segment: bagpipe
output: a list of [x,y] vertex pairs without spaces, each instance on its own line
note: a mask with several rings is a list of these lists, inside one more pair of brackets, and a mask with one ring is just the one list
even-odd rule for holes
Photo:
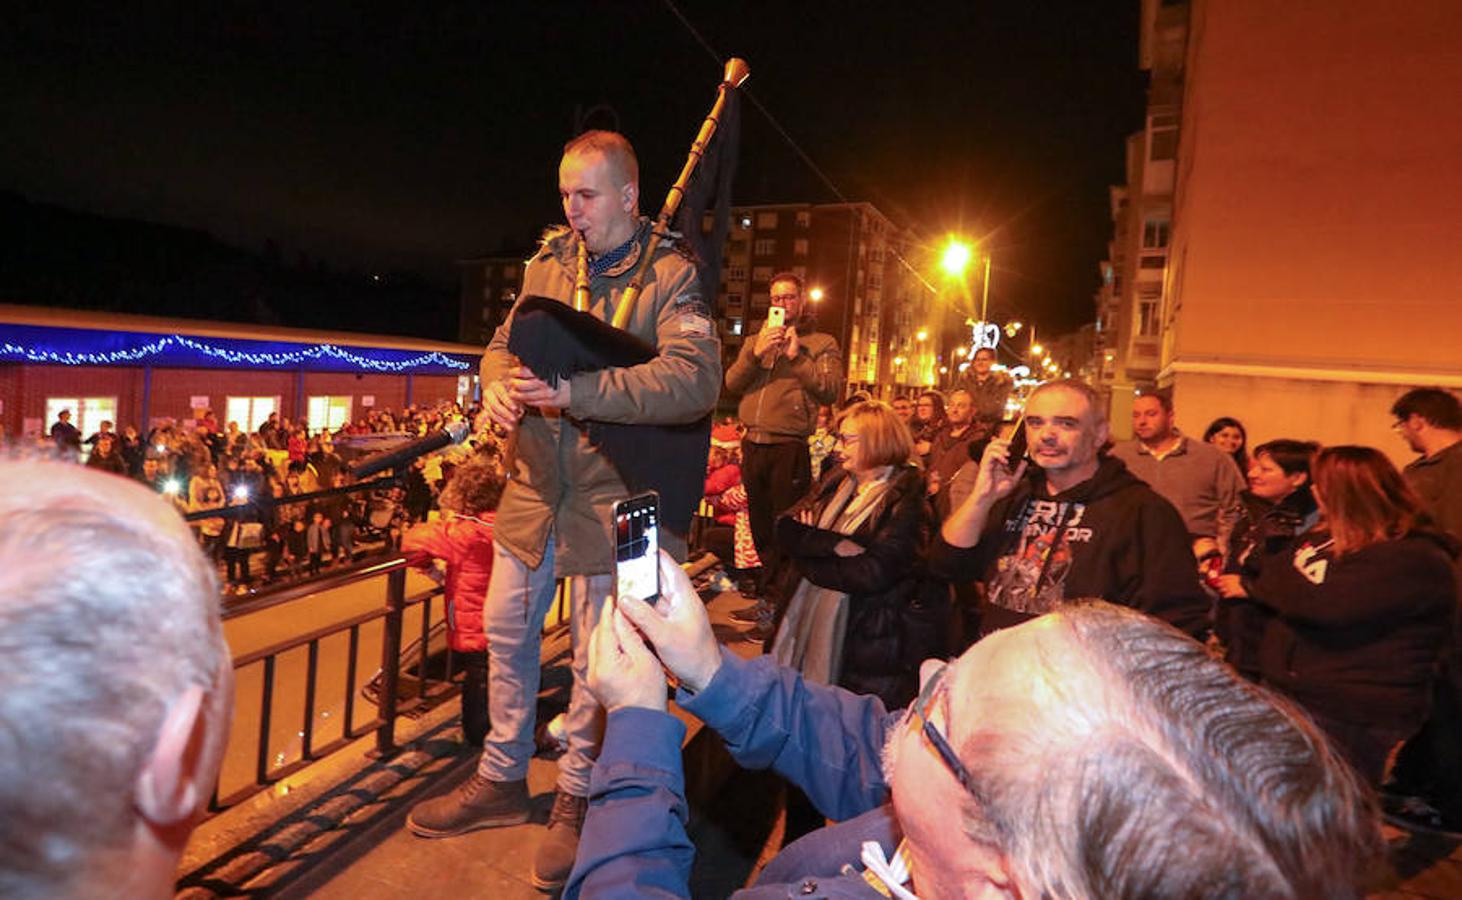
[[[516,306],[507,348],[537,377],[551,385],[574,374],[643,364],[657,357],[656,348],[625,330],[661,240],[678,237],[686,242],[695,261],[702,290],[714,290],[718,284],[721,253],[729,226],[730,187],[735,165],[737,124],[736,91],[750,74],[746,62],[736,57],[727,62],[714,104],[692,144],[691,151],[650,230],[650,234],[631,279],[620,295],[611,323],[589,312],[589,259],[583,236],[577,237],[577,264],[572,306],[550,297],[526,296]],[[587,440],[609,459],[632,495],[653,489],[661,495],[661,523],[676,534],[686,535],[702,492],[712,416],[711,411],[698,421],[676,425],[638,425],[587,421]],[[704,235],[700,221],[715,196],[715,224],[710,235]],[[677,234],[671,226],[685,205]]]

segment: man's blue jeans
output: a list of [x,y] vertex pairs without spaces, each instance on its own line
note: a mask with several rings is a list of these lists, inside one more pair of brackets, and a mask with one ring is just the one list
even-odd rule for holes
[[[494,565],[484,607],[484,625],[488,642],[488,685],[490,726],[478,767],[479,774],[493,781],[524,780],[534,749],[534,734],[541,670],[541,637],[544,620],[555,596],[554,545],[550,536],[539,568],[530,569],[499,544],[494,546]],[[568,750],[559,762],[558,790],[581,797],[588,795],[590,772],[603,734],[603,709],[586,688],[588,638],[613,583],[611,574],[569,578],[573,685],[566,723]]]

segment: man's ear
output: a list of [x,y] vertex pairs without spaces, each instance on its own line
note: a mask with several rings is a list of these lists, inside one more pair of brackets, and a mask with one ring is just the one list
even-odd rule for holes
[[192,684],[170,706],[160,729],[156,743],[135,784],[135,804],[141,815],[151,823],[161,828],[189,821],[197,811],[201,800],[200,789],[206,732],[205,689]]
[[631,181],[623,186],[621,190],[622,202],[622,206],[625,212],[630,213],[634,213],[638,207],[638,183]]

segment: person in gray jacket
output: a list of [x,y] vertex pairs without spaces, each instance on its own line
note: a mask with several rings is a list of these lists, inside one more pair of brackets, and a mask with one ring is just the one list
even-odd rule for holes
[[[836,339],[818,331],[805,305],[803,280],[792,272],[774,274],[770,286],[772,307],[782,309],[783,325],[766,322],[756,336],[745,341],[734,364],[725,372],[726,391],[740,395],[739,416],[744,426],[742,476],[748,497],[748,513],[754,543],[767,573],[770,569],[769,554],[773,553],[773,530],[776,517],[805,495],[811,485],[811,467],[807,439],[814,431],[819,407],[837,402],[841,394],[844,366]],[[773,610],[764,600],[736,616],[739,620],[769,624]]]

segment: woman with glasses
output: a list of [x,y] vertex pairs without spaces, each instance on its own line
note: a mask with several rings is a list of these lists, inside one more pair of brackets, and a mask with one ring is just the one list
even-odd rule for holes
[[1266,629],[1258,659],[1262,681],[1299,701],[1371,785],[1379,788],[1390,752],[1419,729],[1429,712],[1432,682],[1450,634],[1458,597],[1454,566],[1456,548],[1449,538],[1431,529],[1413,492],[1384,454],[1370,447],[1340,446],[1323,449],[1310,467],[1314,494],[1322,515],[1322,525],[1296,539],[1290,552],[1264,562],[1250,594],[1276,616]]
[[837,465],[777,522],[776,541],[787,561],[781,580],[791,598],[773,644],[772,656],[813,680],[880,697],[889,708],[900,708],[916,696],[919,661],[947,653],[948,586],[924,577],[923,559],[931,523],[921,471],[912,463],[913,441],[908,429],[887,404],[870,400],[849,408],[835,426]]

